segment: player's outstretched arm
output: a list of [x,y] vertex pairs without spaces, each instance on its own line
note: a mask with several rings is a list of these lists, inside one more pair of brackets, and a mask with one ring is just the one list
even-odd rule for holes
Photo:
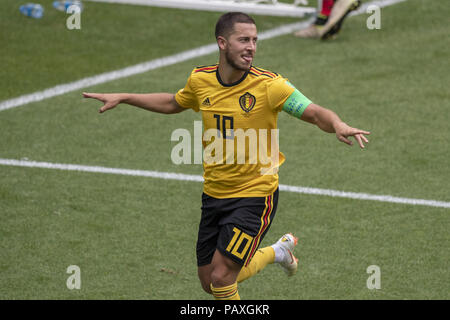
[[365,148],[364,144],[369,142],[365,135],[371,134],[370,132],[363,130],[355,128],[349,126],[338,117],[337,114],[330,110],[322,107],[318,105],[312,103],[304,110],[300,119],[316,125],[321,129],[326,132],[331,133],[335,133],[338,140],[350,145],[354,144],[347,137],[353,136],[358,143],[361,148]]
[[133,94],[129,93],[83,93],[84,98],[92,98],[103,102],[103,106],[98,110],[101,113],[114,108],[119,104],[123,103],[131,105],[154,112],[168,114],[178,113],[187,109],[180,107],[175,99],[175,95],[168,93]]

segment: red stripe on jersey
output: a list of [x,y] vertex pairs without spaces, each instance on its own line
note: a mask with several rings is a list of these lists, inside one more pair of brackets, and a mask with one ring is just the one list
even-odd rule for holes
[[276,75],[270,72],[266,71],[261,71],[257,69],[254,67],[252,67],[251,70],[252,71],[259,75],[268,75],[272,77],[273,78],[277,77],[276,76]]
[[218,68],[218,66],[215,66],[211,67],[206,67],[200,68],[195,70],[195,72],[206,71],[210,71],[214,70]]

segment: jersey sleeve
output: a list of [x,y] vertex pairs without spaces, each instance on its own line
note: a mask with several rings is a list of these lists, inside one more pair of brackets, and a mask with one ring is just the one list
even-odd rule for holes
[[175,99],[176,101],[181,107],[186,108],[190,108],[197,112],[199,111],[199,105],[197,97],[193,84],[192,74],[191,74],[187,81],[187,82],[184,88],[180,89],[175,95]]
[[279,76],[268,83],[268,88],[267,86],[269,104],[274,111],[280,112],[282,109],[285,102],[291,94],[295,91],[294,87],[290,85],[286,78]]

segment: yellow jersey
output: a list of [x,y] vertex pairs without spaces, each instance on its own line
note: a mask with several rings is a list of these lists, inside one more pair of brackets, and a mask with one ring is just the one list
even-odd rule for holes
[[240,80],[232,84],[225,84],[221,81],[217,65],[198,67],[193,70],[184,88],[178,91],[175,96],[177,103],[184,108],[190,108],[197,112],[202,111],[203,132],[203,142],[204,193],[216,198],[253,197],[264,197],[274,193],[278,186],[278,168],[284,161],[284,156],[278,149],[278,137],[277,122],[278,114],[282,109],[285,102],[295,89],[279,74],[255,67],[251,67]]

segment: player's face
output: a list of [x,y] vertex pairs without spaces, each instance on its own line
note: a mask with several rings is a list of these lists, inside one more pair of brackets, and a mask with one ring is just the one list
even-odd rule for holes
[[234,30],[232,34],[228,37],[225,49],[225,56],[228,64],[234,68],[238,70],[245,71],[249,70],[252,64],[254,56],[256,52],[257,32],[256,26],[254,24],[246,23],[236,23],[234,26]]

